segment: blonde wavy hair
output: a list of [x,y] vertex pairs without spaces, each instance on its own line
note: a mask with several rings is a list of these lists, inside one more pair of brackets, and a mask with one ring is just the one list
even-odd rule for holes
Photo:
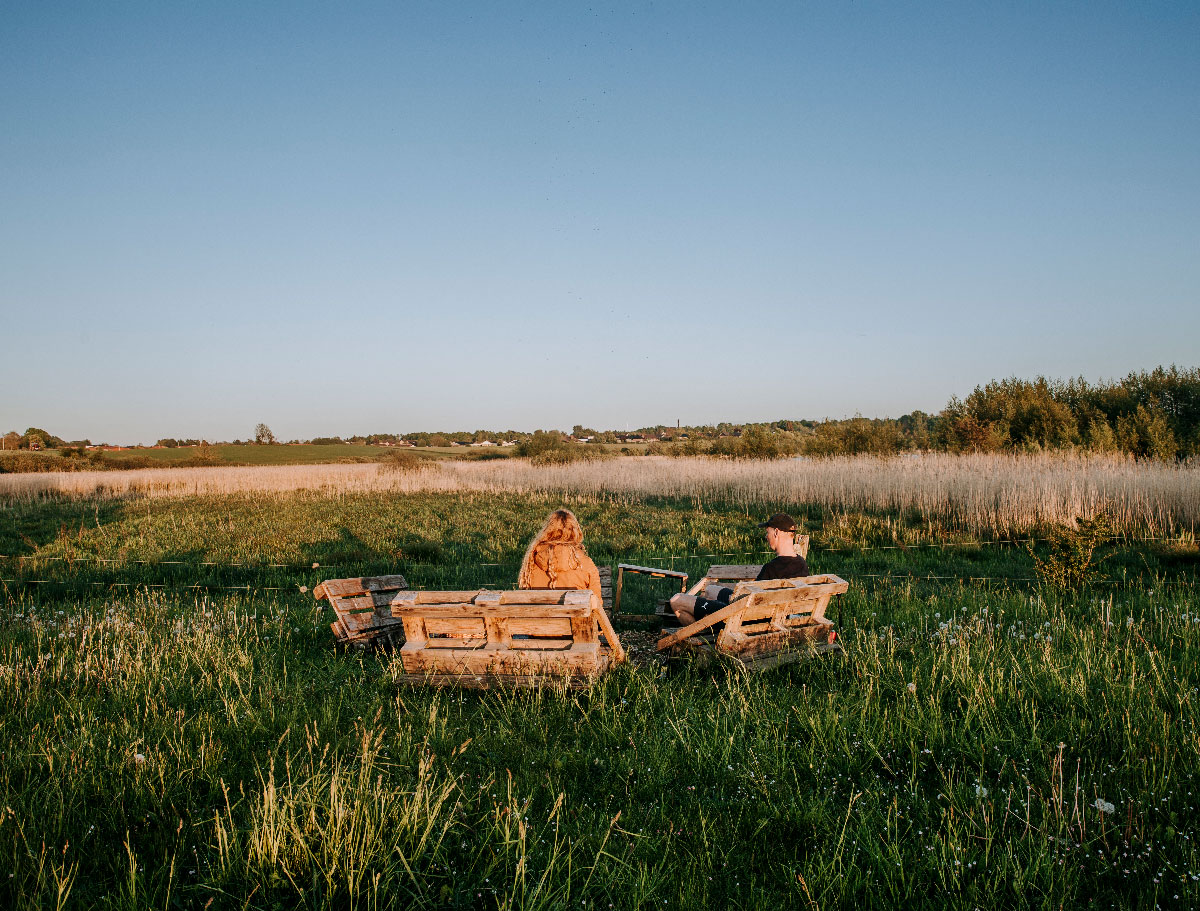
[[577,518],[569,509],[558,509],[551,514],[543,526],[531,541],[523,558],[518,579],[518,588],[529,587],[529,574],[536,555],[549,547],[565,545],[574,547],[586,554],[582,544],[583,538],[582,528]]

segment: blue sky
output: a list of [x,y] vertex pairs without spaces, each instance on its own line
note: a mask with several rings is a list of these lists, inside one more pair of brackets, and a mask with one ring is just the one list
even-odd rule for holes
[[729,3],[61,3],[17,1],[0,10],[0,432],[35,425],[69,438],[152,442],[160,436],[244,438],[263,420],[281,437],[438,429],[634,426],[933,411],[989,379],[1016,376],[1112,378],[1160,364],[1196,365],[1200,344],[1200,10],[1196,4]]

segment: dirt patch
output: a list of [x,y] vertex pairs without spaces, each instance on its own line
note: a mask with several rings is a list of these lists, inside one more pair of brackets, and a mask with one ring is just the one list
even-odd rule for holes
[[620,640],[626,651],[628,661],[635,666],[644,666],[659,661],[656,645],[663,634],[657,630],[642,630],[632,629],[618,632]]

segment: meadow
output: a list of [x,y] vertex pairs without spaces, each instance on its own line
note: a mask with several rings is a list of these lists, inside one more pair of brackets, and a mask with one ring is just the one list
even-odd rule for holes
[[1200,523],[1200,463],[1139,461],[1127,456],[1043,453],[1030,455],[937,454],[758,461],[650,456],[537,466],[524,459],[363,464],[192,467],[146,471],[0,474],[0,499],[34,499],[46,495],[161,498],[307,491],[329,496],[377,493],[474,492],[612,498],[666,497],[686,500],[697,506],[713,503],[731,504],[745,510],[781,502],[915,514],[978,533],[1021,534],[1043,525],[1068,523],[1106,509],[1119,528],[1136,528],[1170,535]]
[[[842,461],[732,465],[649,458],[536,469],[518,460],[389,473],[372,465],[164,470],[50,477],[76,487],[0,486],[0,872],[0,905],[16,908],[365,908],[1194,907],[1200,904],[1198,696],[1200,631],[1195,470],[1115,461],[1011,461]],[[789,510],[812,536],[812,569],[848,578],[852,588],[833,611],[849,653],[750,676],[734,669],[630,663],[582,691],[468,692],[400,687],[392,655],[332,649],[327,616],[310,594],[321,578],[402,571],[414,588],[510,587],[526,542],[550,510],[565,503],[579,515],[595,560],[670,566],[697,576],[712,562],[756,562],[766,558],[755,520]],[[1026,541],[1044,558],[1054,523],[1105,509],[1118,521],[1094,582],[1064,591],[1040,581]],[[629,594],[634,609],[649,611],[660,593],[647,586]]]
[[90,450],[85,453],[50,449],[42,451],[0,451],[0,473],[30,473],[86,471],[137,470],[148,468],[227,466],[316,465],[335,463],[380,463],[394,459],[398,454],[410,452],[428,460],[451,459],[467,460],[505,458],[512,452],[509,448],[441,447],[404,448],[344,443],[315,444],[313,443],[268,445],[224,444],[108,450]]

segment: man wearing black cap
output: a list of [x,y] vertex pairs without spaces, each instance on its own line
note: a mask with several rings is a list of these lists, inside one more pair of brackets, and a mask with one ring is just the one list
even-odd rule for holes
[[[780,513],[772,516],[758,527],[766,529],[767,543],[777,556],[764,565],[756,577],[756,581],[804,577],[810,575],[806,560],[796,552],[795,545],[796,524],[790,515]],[[703,597],[677,593],[669,602],[669,606],[682,625],[686,626],[728,605],[733,589],[713,584],[706,587]]]

